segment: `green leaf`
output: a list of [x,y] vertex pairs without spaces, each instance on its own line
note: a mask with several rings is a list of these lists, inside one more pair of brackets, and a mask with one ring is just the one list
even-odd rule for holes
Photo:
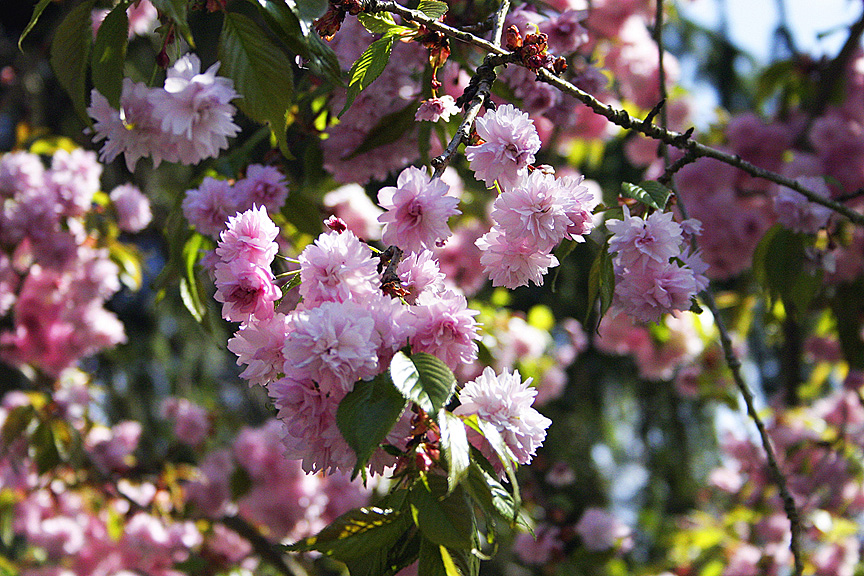
[[396,37],[392,35],[387,35],[375,41],[369,46],[352,66],[349,72],[350,78],[345,105],[339,114],[340,118],[350,106],[358,94],[372,83],[384,70],[389,60]]
[[232,499],[236,501],[249,492],[253,485],[253,480],[247,471],[242,465],[237,465],[229,478],[229,485]]
[[365,479],[365,467],[370,457],[387,435],[401,414],[405,406],[405,400],[393,384],[388,373],[380,374],[370,381],[360,381],[354,384],[354,389],[343,398],[338,407],[336,417],[338,427],[344,438],[357,456],[357,461],[352,474],[352,480],[363,469]]
[[438,0],[421,0],[418,6],[418,10],[433,19],[437,19],[446,14],[449,8],[446,3]]
[[171,20],[186,42],[194,49],[195,45],[187,19],[187,8],[188,0],[151,0],[151,2],[157,9],[160,13],[166,16]]
[[418,102],[413,101],[402,109],[384,116],[368,134],[364,141],[345,159],[351,159],[359,155],[396,141],[417,125],[415,118]]
[[445,410],[441,410],[438,417],[438,422],[440,430],[440,445],[448,464],[448,493],[453,491],[458,484],[466,477],[471,461],[471,448],[464,423],[460,418]]
[[396,24],[391,15],[387,12],[383,12],[372,14],[362,12],[357,16],[360,22],[371,34],[396,34],[400,35],[411,31],[413,29]]
[[518,506],[510,493],[498,480],[497,475],[481,466],[475,456],[475,461],[471,464],[465,486],[472,498],[480,507],[486,516],[500,519],[512,526],[518,513]]
[[762,238],[754,251],[753,262],[754,276],[766,290],[771,298],[780,297],[790,313],[802,313],[806,311],[821,286],[821,273],[812,274],[804,265],[807,259],[806,250],[808,243],[812,243],[812,238],[807,235],[791,231],[778,224],[771,228]]
[[0,431],[0,439],[4,448],[24,434],[32,421],[36,414],[35,408],[31,405],[23,405],[12,409],[8,413]]
[[45,8],[50,4],[51,0],[40,0],[35,7],[30,20],[20,36],[18,42],[18,48],[23,51],[22,44],[25,38],[32,30]]
[[219,54],[222,64],[221,72],[234,81],[235,87],[242,97],[238,102],[240,109],[253,120],[269,124],[281,151],[287,158],[291,158],[286,139],[287,116],[293,100],[293,73],[289,58],[264,32],[260,27],[247,17],[239,14],[227,13],[225,18],[219,44]]
[[58,81],[71,98],[75,111],[83,120],[89,124],[89,120],[86,110],[86,74],[89,62],[89,57],[92,41],[92,25],[91,14],[94,4],[94,0],[87,0],[74,8],[65,18],[57,28],[50,49],[50,62]]
[[207,239],[199,233],[194,233],[183,246],[182,255],[184,266],[184,274],[180,279],[180,288],[181,298],[186,308],[199,323],[203,323],[207,310],[203,295],[203,289],[195,272],[195,266],[200,258],[201,252],[205,247]]
[[385,549],[394,545],[410,526],[410,516],[400,511],[389,508],[366,507],[351,510],[338,518],[316,535],[299,541],[284,548],[288,551],[317,551],[344,561],[362,558],[377,549]]
[[106,98],[113,108],[119,109],[123,77],[123,72],[128,42],[128,19],[125,3],[120,3],[109,12],[99,27],[94,44],[91,63],[93,86]]
[[310,30],[313,22],[325,13],[328,7],[328,0],[285,0],[287,5],[298,18],[301,23]]
[[586,316],[586,323],[595,306],[599,297],[600,307],[598,321],[603,317],[610,307],[614,296],[615,280],[612,256],[608,251],[608,240],[600,249],[589,271],[588,290],[588,304]]
[[435,543],[450,548],[470,550],[474,545],[475,523],[473,510],[461,486],[457,486],[455,490],[448,494],[447,489],[447,478],[430,474],[424,480],[418,481],[413,485],[409,494],[409,503],[414,520],[424,537]]
[[864,342],[861,338],[860,318],[864,315],[864,284],[860,279],[854,284],[841,284],[837,286],[836,293],[831,301],[832,312],[836,320],[838,337],[845,360],[849,363],[850,368],[864,371]]
[[274,33],[285,45],[292,52],[304,58],[315,73],[328,79],[338,85],[342,84],[340,65],[334,51],[322,40],[306,20],[301,20],[287,3],[277,0],[250,0],[259,10],[267,24]]
[[659,183],[651,181],[646,181],[638,185],[626,182],[622,182],[622,194],[652,208],[662,211],[665,207],[668,200],[671,195],[671,191]]
[[316,237],[321,233],[323,220],[320,207],[306,196],[301,190],[296,194],[292,193],[285,205],[282,208],[280,212],[285,218],[301,232]]
[[34,459],[39,474],[43,474],[55,468],[60,462],[60,454],[57,446],[55,436],[50,421],[42,421],[37,427],[33,434],[31,442],[35,452]]
[[409,357],[402,352],[397,352],[391,361],[390,372],[393,383],[406,399],[415,402],[428,414],[435,417],[449,400],[456,386],[456,379],[449,367],[436,357],[425,353],[415,353]]

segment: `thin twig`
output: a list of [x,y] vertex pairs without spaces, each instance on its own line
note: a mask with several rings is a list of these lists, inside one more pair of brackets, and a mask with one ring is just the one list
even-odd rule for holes
[[[761,419],[754,406],[752,393],[742,376],[740,362],[735,354],[731,339],[717,308],[710,286],[702,292],[702,298],[714,316],[726,362],[731,372],[736,385],[744,398],[748,413],[757,428],[773,479],[779,490],[786,514],[790,522],[790,549],[793,559],[795,576],[801,576],[803,569],[800,546],[801,523],[797,509],[788,488],[786,480],[777,463],[774,449]],[[663,0],[657,0],[654,35],[658,50],[658,76],[661,104],[666,101],[667,96],[665,84],[663,31]],[[675,187],[668,150],[665,144],[661,142],[661,151],[666,169],[669,174],[668,184],[675,194],[682,217],[687,218],[686,207]],[[660,127],[666,131],[668,120],[665,107],[660,107]],[[695,234],[691,240],[694,252],[698,247]],[[689,150],[684,159],[690,155]]]
[[[613,123],[623,128],[639,132],[649,137],[692,154],[697,158],[702,157],[714,159],[737,168],[755,177],[767,180],[791,189],[803,195],[810,201],[824,206],[844,216],[857,225],[864,226],[864,214],[859,213],[838,202],[823,197],[792,179],[754,165],[739,157],[702,144],[691,139],[692,129],[682,134],[677,132],[664,129],[654,124],[645,124],[623,110],[604,104],[592,96],[571,83],[558,77],[547,69],[539,69],[537,73],[538,79],[547,83],[572,96]],[[420,12],[406,8],[392,0],[368,0],[368,11],[388,11],[399,15],[408,20],[423,24],[431,30],[438,31],[450,37],[478,47],[492,54],[504,55],[509,54],[506,50],[473,34],[448,26],[431,18]]]
[[[465,109],[462,122],[443,153],[431,160],[434,171],[432,178],[439,178],[452,160],[453,156],[461,143],[469,140],[474,121],[482,106],[487,103],[492,85],[496,77],[494,69],[497,66],[508,62],[506,50],[504,55],[499,56],[487,55],[483,63],[477,70],[474,77],[462,97],[463,98],[470,94],[469,90],[475,90],[469,102],[464,103]],[[496,12],[493,27],[493,39],[495,47],[500,45],[504,23],[509,6],[509,0],[503,0],[499,8]]]

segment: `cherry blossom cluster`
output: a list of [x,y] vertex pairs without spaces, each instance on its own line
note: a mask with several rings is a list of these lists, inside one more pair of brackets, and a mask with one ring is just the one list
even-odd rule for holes
[[93,142],[104,142],[100,151],[100,160],[107,163],[123,153],[129,171],[133,171],[140,157],[151,157],[155,167],[162,161],[195,164],[206,158],[214,157],[228,147],[228,138],[236,136],[240,129],[232,120],[236,110],[230,102],[238,96],[230,79],[217,76],[218,62],[202,73],[199,56],[190,53],[177,60],[169,70],[163,87],[150,88],[145,84],[124,77],[119,110],[111,106],[106,97],[94,89],[91,93],[91,103],[87,111],[93,119]]
[[204,177],[198,188],[187,190],[182,206],[184,215],[191,225],[200,233],[218,239],[229,218],[239,212],[246,212],[254,206],[264,207],[269,212],[278,212],[284,204],[288,194],[283,174],[275,167],[258,164],[252,164],[247,167],[245,177],[235,181]]
[[11,327],[0,332],[0,358],[16,366],[30,365],[54,376],[81,359],[126,340],[123,327],[114,314],[104,308],[104,302],[120,289],[119,269],[103,246],[99,231],[87,229],[87,219],[97,213],[113,216],[120,231],[137,232],[148,225],[151,217],[149,203],[144,195],[133,185],[120,185],[108,196],[107,209],[94,207],[94,199],[100,189],[101,166],[92,152],[58,149],[51,158],[51,167],[46,169],[39,156],[26,152],[13,152],[0,157],[0,317],[8,317]]
[[707,287],[708,281],[704,274],[708,266],[701,260],[699,252],[693,252],[689,244],[690,238],[699,234],[701,226],[698,221],[691,219],[679,224],[673,220],[673,214],[669,212],[654,212],[645,218],[631,216],[626,204],[623,208],[624,220],[610,219],[605,222],[612,235],[609,240],[608,251],[614,255],[615,289],[613,307],[619,312],[623,312],[641,321],[657,322],[664,313],[687,310],[691,307],[692,298]]

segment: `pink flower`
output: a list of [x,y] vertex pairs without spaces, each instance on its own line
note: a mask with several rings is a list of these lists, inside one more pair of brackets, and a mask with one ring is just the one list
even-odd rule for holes
[[543,285],[543,276],[547,273],[548,268],[557,266],[559,262],[554,255],[537,250],[526,240],[510,242],[500,230],[494,227],[486,234],[477,240],[476,244],[482,252],[480,262],[484,271],[492,281],[493,286],[502,286],[513,289],[533,282],[537,285]]
[[238,356],[237,365],[247,364],[246,369],[239,375],[249,382],[250,386],[255,384],[264,385],[277,379],[282,372],[285,360],[282,353],[282,349],[288,333],[288,325],[286,315],[277,312],[271,320],[253,320],[240,328],[228,342],[228,349]]
[[0,158],[0,198],[12,198],[21,191],[39,189],[44,186],[45,169],[38,155],[22,151],[3,154]]
[[272,318],[274,311],[273,303],[282,296],[281,291],[274,284],[273,276],[269,269],[254,265],[242,260],[236,260],[230,263],[222,262],[216,265],[215,279],[216,291],[214,296],[216,300],[223,303],[222,314],[226,320],[245,323],[250,321],[253,317],[262,320]]
[[230,217],[227,223],[227,229],[221,232],[220,241],[216,248],[216,252],[221,258],[223,262],[230,262],[240,259],[257,266],[269,267],[273,260],[278,249],[278,244],[274,241],[279,234],[279,229],[269,217],[265,208],[252,206],[253,208],[237,215]]
[[546,430],[552,422],[532,407],[537,390],[530,386],[531,378],[523,382],[517,369],[511,374],[507,369],[497,376],[492,368],[486,367],[478,378],[466,384],[459,394],[460,406],[453,412],[459,415],[476,415],[480,420],[491,423],[499,432],[508,448],[512,451],[515,461],[520,464],[528,464],[545,439]]
[[117,224],[121,230],[132,233],[141,231],[150,223],[152,216],[149,200],[137,187],[131,184],[124,184],[115,188],[110,194],[110,198],[117,213]]
[[445,288],[444,282],[445,276],[440,272],[437,260],[432,252],[425,250],[418,253],[411,253],[400,262],[397,268],[397,272],[403,286],[409,293],[404,297],[409,304],[413,304],[421,294],[427,291],[432,293],[443,292]]
[[540,149],[541,143],[533,122],[526,113],[521,112],[510,104],[506,104],[493,111],[488,111],[483,117],[476,119],[476,129],[480,137],[485,141],[482,145],[466,147],[466,156],[477,179],[485,181],[488,188],[497,180],[503,189],[508,190],[517,184],[518,177],[527,173],[527,166],[534,161],[534,154]]
[[183,212],[189,222],[199,233],[218,238],[220,234],[225,228],[228,218],[236,213],[238,207],[236,195],[229,181],[205,177],[198,189],[188,190],[182,204]]
[[132,454],[137,448],[142,430],[141,423],[134,421],[124,421],[109,429],[101,426],[92,428],[86,439],[85,444],[88,454],[100,470],[104,473],[127,470],[132,464]]
[[474,318],[479,312],[468,308],[466,298],[449,290],[433,297],[421,298],[419,305],[414,310],[416,318],[416,332],[410,341],[413,352],[426,352],[437,357],[455,371],[460,365],[472,362],[477,356],[477,346],[474,341],[480,339],[477,329],[477,324]]
[[562,552],[564,543],[561,539],[560,529],[554,526],[546,524],[541,524],[534,528],[534,535],[523,531],[516,535],[513,545],[516,554],[523,563],[531,565],[538,565],[545,564]]
[[402,171],[398,178],[396,187],[383,187],[378,194],[379,204],[387,211],[377,219],[384,225],[382,237],[384,244],[397,246],[408,252],[418,252],[425,248],[430,249],[452,235],[447,223],[448,218],[461,213],[456,207],[460,200],[446,195],[449,187],[439,179],[431,180],[426,171],[412,166]]
[[606,226],[613,235],[609,242],[609,253],[618,252],[617,260],[624,266],[630,267],[638,263],[644,264],[649,260],[659,263],[666,263],[672,258],[681,254],[682,232],[680,225],[673,221],[673,214],[669,212],[654,212],[645,219],[637,217],[631,217],[627,205],[623,206],[624,220],[607,220]]
[[282,208],[288,195],[288,189],[284,182],[285,177],[276,167],[257,164],[247,166],[246,177],[236,183],[239,204],[243,206],[251,206],[256,205],[266,207],[268,211],[277,212]]
[[342,394],[349,392],[357,380],[371,378],[379,372],[377,352],[380,344],[380,337],[375,330],[375,322],[365,307],[351,302],[324,302],[319,307],[294,312],[289,317],[291,329],[283,347],[285,362],[283,372],[289,377],[315,380],[325,394],[331,391]]
[[681,267],[674,263],[668,262],[664,264],[651,263],[643,268],[628,269],[616,274],[616,282],[613,305],[616,310],[622,311],[639,320],[649,322],[657,322],[664,313],[687,310],[691,307],[691,298],[696,295],[696,284],[693,271],[685,267]]
[[149,95],[155,117],[160,119],[161,130],[177,138],[177,159],[185,164],[195,164],[206,158],[217,156],[219,151],[228,147],[227,137],[236,136],[241,129],[232,121],[236,109],[229,102],[238,96],[230,79],[215,76],[219,66],[218,61],[204,73],[200,72],[200,60],[195,54],[188,54],[181,58],[168,70],[164,90],[152,90]]
[[56,195],[60,210],[63,214],[71,216],[80,216],[90,209],[94,194],[100,190],[100,179],[102,172],[102,165],[98,163],[95,152],[76,149],[70,152],[60,149],[55,152],[52,158],[52,168],[47,174],[47,183]]
[[502,193],[495,199],[492,213],[492,217],[508,241],[516,243],[524,240],[528,246],[533,246],[537,252],[549,252],[563,239],[571,222],[565,210],[564,196],[560,194],[555,177],[536,170],[529,175],[520,179],[514,187]]
[[460,112],[460,108],[456,106],[454,98],[448,94],[443,96],[431,98],[427,100],[422,101],[415,115],[415,121],[426,121],[437,122],[440,118],[445,122],[449,121],[450,116]]
[[143,83],[136,83],[128,78],[124,78],[119,110],[112,108],[105,97],[95,89],[91,91],[91,105],[86,111],[95,121],[93,127],[94,133],[93,142],[105,141],[98,156],[103,163],[112,162],[120,153],[124,154],[127,167],[133,173],[138,160],[143,157],[152,156],[154,166],[158,166],[162,159],[173,157],[174,145],[166,140],[154,115],[149,95],[151,90]]
[[599,552],[618,546],[628,547],[632,545],[630,528],[624,524],[613,515],[599,508],[589,507],[583,514],[575,529],[582,539],[582,543],[586,549]]
[[349,300],[360,301],[365,300],[379,289],[380,281],[377,269],[377,262],[372,256],[370,249],[356,238],[351,232],[340,233],[334,232],[320,235],[314,243],[306,247],[299,257],[301,281],[300,292],[307,307],[315,306],[323,302],[344,302]]

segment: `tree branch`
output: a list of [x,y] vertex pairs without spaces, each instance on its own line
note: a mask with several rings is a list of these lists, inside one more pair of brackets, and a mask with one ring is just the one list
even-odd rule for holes
[[226,515],[221,518],[220,522],[250,542],[254,550],[263,560],[271,565],[275,568],[282,574],[286,576],[305,576],[305,571],[302,572],[289,566],[282,553],[253,526],[240,516],[232,515]]
[[[689,153],[695,158],[704,157],[714,159],[737,168],[755,177],[767,180],[791,189],[803,195],[810,201],[824,206],[844,216],[857,225],[864,226],[864,214],[859,213],[836,201],[825,198],[794,180],[754,165],[744,160],[738,155],[733,155],[699,143],[691,139],[693,128],[682,134],[634,118],[625,111],[606,105],[571,83],[556,76],[548,70],[541,69],[537,71],[537,78],[574,97],[595,112],[622,128],[639,132],[651,138]],[[407,20],[423,24],[431,30],[435,30],[455,39],[478,47],[491,54],[502,55],[510,54],[505,49],[473,34],[449,26],[427,16],[421,12],[409,9],[392,0],[367,0],[366,10],[371,12],[386,11],[396,14]]]

